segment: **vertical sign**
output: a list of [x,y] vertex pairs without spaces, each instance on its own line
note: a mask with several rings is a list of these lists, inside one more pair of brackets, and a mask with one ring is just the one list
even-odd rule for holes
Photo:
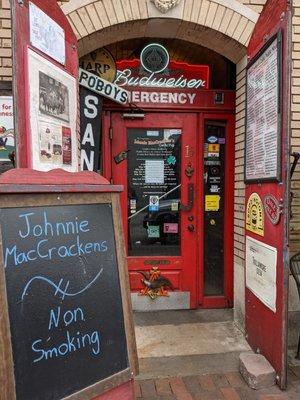
[[81,170],[97,171],[99,170],[100,148],[101,126],[102,97],[81,86],[80,87],[80,121],[81,143]]

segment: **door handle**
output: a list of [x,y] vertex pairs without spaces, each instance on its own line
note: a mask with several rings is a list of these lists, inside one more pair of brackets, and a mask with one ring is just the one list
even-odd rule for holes
[[195,230],[195,226],[193,224],[189,224],[188,226],[188,230],[191,232],[194,232]]
[[194,183],[189,183],[188,186],[188,203],[187,205],[181,204],[180,206],[180,210],[184,211],[188,211],[187,212],[192,210],[194,202]]

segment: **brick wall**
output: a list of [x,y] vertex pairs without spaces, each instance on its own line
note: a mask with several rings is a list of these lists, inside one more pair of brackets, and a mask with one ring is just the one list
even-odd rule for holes
[[267,0],[238,0],[239,2],[244,4],[245,5],[246,5],[255,11],[259,13],[261,12],[263,7]]
[[[293,52],[292,53],[292,99],[291,144],[291,151],[300,152],[300,0],[294,0],[293,30],[292,39]],[[294,196],[292,210],[293,217],[291,220],[291,252],[300,251],[299,242],[300,244],[300,165],[298,164],[291,183],[292,189]]]
[[[300,0],[293,0],[293,4],[292,51],[292,85],[291,126],[291,151],[300,152]],[[300,251],[300,164],[298,164],[291,182],[291,189],[293,193],[292,212],[292,218],[290,222],[290,250],[292,254]],[[295,311],[300,310],[299,299],[295,283],[291,276],[290,283],[290,311]],[[290,343],[296,342],[297,336],[290,338]]]
[[[11,80],[12,74],[11,47],[11,29],[10,12],[10,0],[0,0],[1,7],[0,8],[0,81],[7,80]],[[239,2],[244,4],[256,11],[260,12],[266,0],[238,0]],[[192,0],[187,0],[187,3],[192,2]],[[77,1],[78,5],[81,2]],[[71,2],[76,0],[70,0]]]
[[245,103],[246,81],[246,71],[247,59],[245,56],[237,65],[236,92],[236,125],[235,148],[235,171],[234,216],[234,302],[234,306],[235,322],[244,330],[244,310],[245,306],[244,302],[245,274],[245,220],[244,216],[245,208],[245,196],[244,173],[244,151],[245,129]]
[[0,0],[0,80],[11,80],[12,72],[12,61],[11,40],[11,21],[10,8],[10,4],[9,0]]

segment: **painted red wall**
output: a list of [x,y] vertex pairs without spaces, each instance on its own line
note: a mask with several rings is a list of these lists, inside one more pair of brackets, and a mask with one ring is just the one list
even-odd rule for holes
[[277,278],[276,282],[277,296],[275,313],[263,304],[250,290],[246,288],[246,332],[249,343],[254,351],[260,351],[270,362],[278,374],[280,387],[284,388],[286,384],[286,352],[287,308],[288,264],[287,229],[289,217],[288,198],[289,171],[288,167],[289,153],[288,141],[289,87],[289,65],[288,61],[290,52],[288,46],[289,34],[289,15],[288,2],[284,0],[269,0],[266,5],[255,27],[247,52],[249,63],[256,56],[270,38],[280,31],[282,32],[283,53],[281,102],[282,106],[281,151],[281,182],[254,184],[246,184],[246,205],[252,192],[258,193],[262,200],[267,194],[271,194],[286,205],[278,225],[272,225],[265,213],[265,235],[261,237],[246,230],[247,235],[277,249]]

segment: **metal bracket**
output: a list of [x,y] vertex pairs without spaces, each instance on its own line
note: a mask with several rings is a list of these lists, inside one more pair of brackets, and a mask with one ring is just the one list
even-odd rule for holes
[[[297,165],[300,158],[300,153],[296,152],[291,153],[291,156],[294,157],[293,163],[291,167],[290,174],[290,179],[291,179],[293,175]],[[294,194],[292,190],[290,193],[290,205],[289,203],[290,209],[290,219],[294,218],[293,217],[292,212],[292,204],[294,196]]]
[[188,204],[186,205],[180,204],[180,210],[184,211],[188,211],[187,212],[192,210],[194,201],[194,183],[189,183],[188,186]]
[[194,173],[194,169],[191,163],[189,163],[185,169],[185,175],[189,178],[191,178],[192,177]]
[[125,150],[121,152],[114,157],[114,160],[116,164],[118,164],[127,159],[127,155],[130,150]]
[[293,163],[290,171],[290,178],[292,178],[294,172],[300,157],[300,153],[296,152],[291,153],[291,156],[294,157]]

